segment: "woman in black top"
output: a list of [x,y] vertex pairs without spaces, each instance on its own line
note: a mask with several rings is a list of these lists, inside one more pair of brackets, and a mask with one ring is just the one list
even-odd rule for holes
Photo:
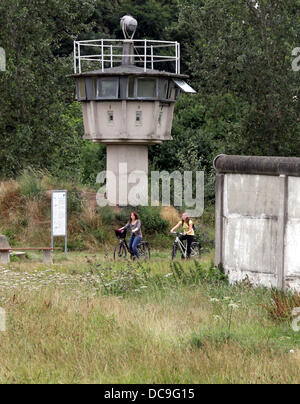
[[135,256],[139,259],[139,255],[138,246],[142,240],[141,221],[138,216],[136,212],[132,212],[130,216],[130,219],[128,223],[122,228],[120,230],[130,229],[132,234],[132,235],[129,242],[129,250],[132,251]]

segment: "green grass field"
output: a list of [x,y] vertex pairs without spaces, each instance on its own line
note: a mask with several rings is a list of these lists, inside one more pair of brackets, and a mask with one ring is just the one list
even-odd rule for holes
[[0,334],[0,383],[299,383],[300,351],[300,334],[292,330],[290,321],[274,321],[261,304],[271,305],[271,292],[264,289],[255,289],[247,284],[231,286],[218,271],[211,267],[212,254],[207,254],[199,263],[179,261],[172,267],[168,252],[154,252],[150,265],[124,262],[114,264],[109,253],[105,251],[94,256],[89,253],[88,262],[84,253],[71,253],[66,261],[63,254],[57,254],[54,267],[46,267],[39,262],[39,254],[30,254],[30,260],[23,262],[14,262],[7,268],[0,268],[0,306],[6,310],[7,320],[7,331]]

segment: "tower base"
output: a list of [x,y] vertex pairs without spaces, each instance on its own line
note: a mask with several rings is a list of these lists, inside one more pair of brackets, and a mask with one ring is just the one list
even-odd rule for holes
[[146,206],[148,203],[148,145],[107,145],[107,181],[106,192],[109,205],[114,206],[136,206],[141,205]]

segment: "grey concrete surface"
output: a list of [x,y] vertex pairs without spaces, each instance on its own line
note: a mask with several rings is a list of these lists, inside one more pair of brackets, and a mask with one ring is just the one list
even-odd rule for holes
[[[216,266],[221,263],[231,282],[241,281],[247,279],[256,285],[289,289],[300,291],[300,177],[283,175],[248,174],[245,169],[243,173],[222,173],[218,169],[217,188],[216,221]],[[224,181],[220,180],[220,175],[224,175]]]

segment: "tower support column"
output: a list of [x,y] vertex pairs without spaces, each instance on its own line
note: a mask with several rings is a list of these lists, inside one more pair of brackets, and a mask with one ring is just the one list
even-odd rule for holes
[[148,203],[148,145],[127,145],[107,145],[107,198],[110,205],[128,206],[147,205]]

